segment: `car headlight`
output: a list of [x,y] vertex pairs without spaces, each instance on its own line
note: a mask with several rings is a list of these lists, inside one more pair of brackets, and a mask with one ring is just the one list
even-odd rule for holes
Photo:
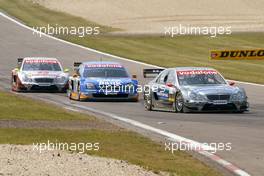
[[87,83],[86,86],[87,89],[95,89],[95,85],[92,83]]
[[201,101],[206,101],[206,99],[204,95],[197,93],[193,92],[189,92],[189,96],[190,100]]
[[25,82],[33,82],[33,79],[29,77],[25,74],[23,74],[22,77],[22,81]]
[[56,80],[57,83],[64,83],[65,82],[67,78],[63,76],[59,77],[57,77]]
[[232,94],[231,99],[231,100],[236,101],[240,101],[245,99],[246,98],[244,93],[240,91],[234,94]]

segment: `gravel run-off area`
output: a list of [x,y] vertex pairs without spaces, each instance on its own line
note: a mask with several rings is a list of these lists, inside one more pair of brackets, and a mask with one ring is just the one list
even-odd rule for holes
[[76,153],[72,153],[67,151],[57,150],[47,150],[40,152],[33,148],[33,145],[0,145],[0,175],[24,175],[31,176],[42,175],[59,176],[63,175],[86,176],[139,176],[154,176],[157,175],[138,166],[132,165],[124,161],[92,156],[85,154]]
[[164,33],[164,28],[182,25],[184,26],[213,27],[226,27],[231,26],[232,32],[243,31],[251,32],[254,31],[264,31],[264,4],[262,0],[182,0],[116,0],[112,1],[108,0],[30,0],[53,10],[65,12],[73,15],[82,17],[88,20],[96,22],[100,24],[123,29],[123,33],[134,34],[159,34]]

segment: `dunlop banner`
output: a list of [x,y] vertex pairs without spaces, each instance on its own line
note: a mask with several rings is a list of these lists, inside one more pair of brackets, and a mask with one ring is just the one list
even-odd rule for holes
[[211,59],[218,60],[258,60],[263,59],[264,61],[264,49],[252,49],[248,50],[215,50],[211,51],[210,56]]

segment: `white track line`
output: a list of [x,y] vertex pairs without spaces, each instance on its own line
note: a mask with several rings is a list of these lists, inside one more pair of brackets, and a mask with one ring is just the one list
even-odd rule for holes
[[[217,156],[205,150],[210,150],[213,148],[207,148],[209,147],[205,145],[200,143],[169,132],[156,128],[150,126],[137,121],[118,116],[114,114],[109,113],[79,105],[71,105],[73,106],[93,112],[100,114],[105,115],[112,118],[132,125],[150,131],[154,132],[172,139],[179,142],[185,142],[190,144],[194,146],[198,146],[202,148],[202,151],[198,151],[200,154],[216,162],[223,167],[235,174],[239,176],[250,176],[250,175],[241,169]],[[83,49],[101,54],[107,56],[113,57],[117,59],[123,60],[151,67],[161,68],[163,68],[158,66],[137,61],[130,60],[126,58],[121,57],[112,55],[107,53],[105,53],[89,48],[76,44],[65,41],[46,34],[42,32],[42,35],[67,44],[78,47]],[[8,16],[0,12],[0,15],[5,18],[19,25],[20,26],[30,30],[34,32],[39,32],[27,26]],[[264,86],[264,85],[262,85],[251,83],[244,83],[259,86]]]
[[[1,16],[13,22],[22,27],[30,30],[35,33],[41,33],[41,35],[45,36],[52,39],[65,43],[73,46],[77,47],[93,52],[107,56],[115,58],[121,60],[127,61],[138,64],[143,65],[150,67],[160,68],[164,68],[165,67],[156,66],[158,65],[149,64],[142,62],[133,60],[118,56],[103,52],[97,50],[73,43],[57,38],[42,32],[36,30],[12,18],[1,12],[0,11],[0,16]],[[232,80],[238,83],[246,84],[256,86],[260,86],[264,87],[264,85],[262,84],[253,83],[240,81]]]

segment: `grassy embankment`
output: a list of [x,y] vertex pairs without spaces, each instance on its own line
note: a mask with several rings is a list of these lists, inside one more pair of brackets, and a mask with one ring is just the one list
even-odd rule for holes
[[258,83],[264,83],[264,77],[259,76],[264,68],[264,61],[215,61],[209,60],[209,50],[214,49],[229,49],[252,48],[264,48],[264,33],[243,33],[226,36],[218,36],[217,38],[213,38],[206,36],[180,36],[175,38],[148,36],[127,36],[109,35],[109,32],[117,30],[91,22],[89,22],[81,18],[72,16],[64,13],[50,10],[26,0],[0,0],[0,9],[21,20],[30,26],[44,26],[48,24],[55,26],[57,24],[63,26],[100,26],[101,31],[101,35],[94,37],[89,36],[87,37],[81,38],[74,36],[57,36],[57,37],[76,43],[106,52],[131,59],[166,67],[181,66],[209,66],[217,69],[224,74],[225,78]]
[[[47,143],[48,139],[50,142],[73,143],[100,143],[100,150],[98,151],[87,152],[88,154],[125,160],[131,163],[139,165],[147,169],[154,170],[157,174],[161,171],[165,171],[178,176],[206,176],[204,175],[216,176],[221,175],[213,169],[208,167],[191,156],[183,152],[176,152],[172,154],[164,150],[164,146],[133,132],[124,130],[114,126],[112,130],[105,130],[103,126],[97,125],[96,129],[63,129],[58,126],[58,129],[48,128],[41,128],[32,126],[24,128],[4,127],[0,128],[0,144],[15,144],[30,145],[34,143]],[[1,111],[0,116],[0,126],[8,120],[17,122],[18,124],[22,119],[24,124],[28,121],[46,121],[52,123],[55,121],[73,123],[76,121],[91,122],[97,121],[97,124],[104,123],[108,123],[100,121],[94,117],[74,112],[70,112],[61,108],[44,103],[0,91],[0,107]]]

